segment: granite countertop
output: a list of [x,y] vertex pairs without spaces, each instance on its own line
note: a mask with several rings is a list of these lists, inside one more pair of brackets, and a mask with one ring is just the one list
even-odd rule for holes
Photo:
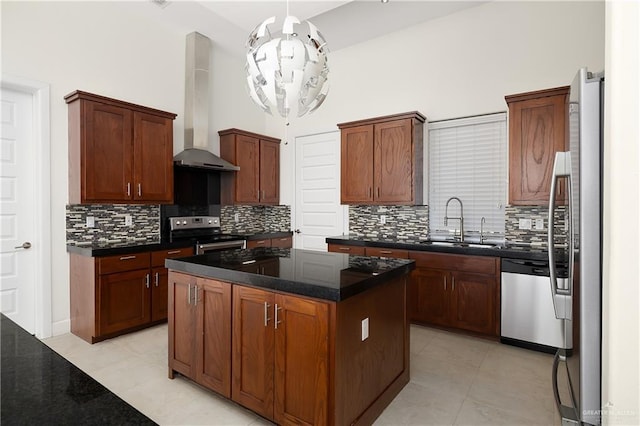
[[340,301],[410,272],[415,266],[414,260],[355,256],[346,254],[294,249],[263,248],[248,250],[230,250],[206,253],[201,255],[177,259],[166,259],[165,266],[170,269],[190,274],[217,279],[264,289],[334,301]]
[[[469,246],[452,246],[438,245],[438,241],[413,241],[405,239],[400,239],[392,237],[386,238],[375,238],[363,236],[345,235],[339,236],[327,237],[325,242],[335,244],[357,246],[381,247],[385,248],[444,253],[470,255],[485,256],[531,260],[548,260],[548,251],[546,247],[506,243],[498,244],[492,247],[484,248]],[[566,256],[566,249],[561,248],[557,248],[557,259]]]
[[[67,244],[67,252],[90,257],[98,257],[127,254],[151,251],[195,247],[197,238],[172,241],[167,238],[162,238],[158,241],[138,240],[124,240],[85,243],[71,244]],[[257,240],[269,238],[280,238],[290,236],[294,233],[287,231],[274,232],[264,231],[259,233],[245,234],[233,234],[248,240]]]
[[59,424],[98,425],[155,425],[155,423],[30,334],[0,313],[1,323],[1,403],[2,409],[0,419],[2,424],[13,425]]

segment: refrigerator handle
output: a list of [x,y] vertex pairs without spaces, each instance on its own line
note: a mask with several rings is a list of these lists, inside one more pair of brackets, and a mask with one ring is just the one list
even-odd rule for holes
[[[548,223],[548,250],[551,291],[555,314],[558,319],[572,319],[568,307],[571,301],[566,300],[571,293],[569,286],[567,285],[558,286],[557,272],[556,268],[554,244],[554,213],[556,205],[556,187],[558,179],[568,177],[570,178],[571,165],[570,158],[570,152],[556,152],[551,180],[551,184],[549,200]],[[572,256],[571,241],[572,241],[571,216],[571,194],[569,188],[569,228],[570,256]],[[571,186],[569,181],[567,187]]]
[[576,409],[577,404],[570,388],[570,390],[573,407],[569,407],[562,404],[559,393],[558,384],[558,370],[560,362],[566,362],[566,352],[562,349],[558,349],[554,357],[552,372],[552,384],[555,402],[559,413],[562,419],[569,420],[578,424],[578,417]]

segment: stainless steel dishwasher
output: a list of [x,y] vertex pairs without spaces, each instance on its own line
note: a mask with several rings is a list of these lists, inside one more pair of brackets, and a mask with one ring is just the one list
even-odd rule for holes
[[[556,318],[554,310],[549,277],[549,260],[534,260],[508,259],[502,258],[501,269],[501,342],[544,352],[555,353],[557,348],[563,348],[565,344],[565,338],[564,321]],[[567,269],[565,265],[558,265],[558,279],[567,279]]]

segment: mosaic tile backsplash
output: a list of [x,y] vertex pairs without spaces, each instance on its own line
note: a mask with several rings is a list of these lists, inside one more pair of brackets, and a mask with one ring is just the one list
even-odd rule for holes
[[[66,226],[67,244],[83,244],[132,241],[137,242],[160,242],[160,205],[95,205],[66,205]],[[93,217],[96,225],[92,228],[86,226],[87,217]],[[125,215],[130,215],[132,219],[132,225],[125,225]]]
[[[291,207],[286,205],[272,206],[250,206],[237,205],[233,206],[222,206],[220,215],[221,229],[222,233],[243,234],[250,234],[274,232],[286,232],[291,231]],[[236,213],[239,217],[236,223]]]
[[[547,206],[506,206],[505,211],[505,237],[508,242],[528,244],[547,247],[548,215],[548,211]],[[555,230],[555,246],[565,246],[567,243],[567,229],[566,231],[567,212],[565,206],[558,206],[554,212]],[[531,219],[533,225],[537,219],[543,219],[543,230],[530,229],[532,230],[523,230],[519,229],[519,220],[522,219]]]
[[[425,205],[421,206],[349,206],[349,234],[351,235],[371,237],[380,239],[389,238],[411,242],[426,239],[429,231],[429,213],[428,206]],[[385,223],[381,225],[381,216],[385,215]]]

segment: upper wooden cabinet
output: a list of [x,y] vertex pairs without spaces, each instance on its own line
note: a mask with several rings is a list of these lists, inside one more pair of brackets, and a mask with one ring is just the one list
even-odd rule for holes
[[226,204],[274,205],[279,204],[280,168],[279,162],[280,156],[280,140],[266,136],[235,129],[219,130],[220,140],[220,154],[222,158],[240,167],[240,171],[233,173],[222,173],[222,179],[223,187],[221,195],[221,203]]
[[69,161],[69,203],[173,203],[173,126],[174,114],[80,91],[76,91],[64,97],[68,105]]
[[341,131],[341,204],[422,205],[423,197],[423,124],[426,118],[418,112],[412,112],[338,124]]
[[[509,202],[513,205],[547,205],[549,201],[549,194],[555,152],[567,150],[567,131],[566,108],[569,86],[557,88],[506,96],[504,97],[509,107]],[[563,204],[565,199],[565,184],[561,180],[556,197],[558,204]]]

